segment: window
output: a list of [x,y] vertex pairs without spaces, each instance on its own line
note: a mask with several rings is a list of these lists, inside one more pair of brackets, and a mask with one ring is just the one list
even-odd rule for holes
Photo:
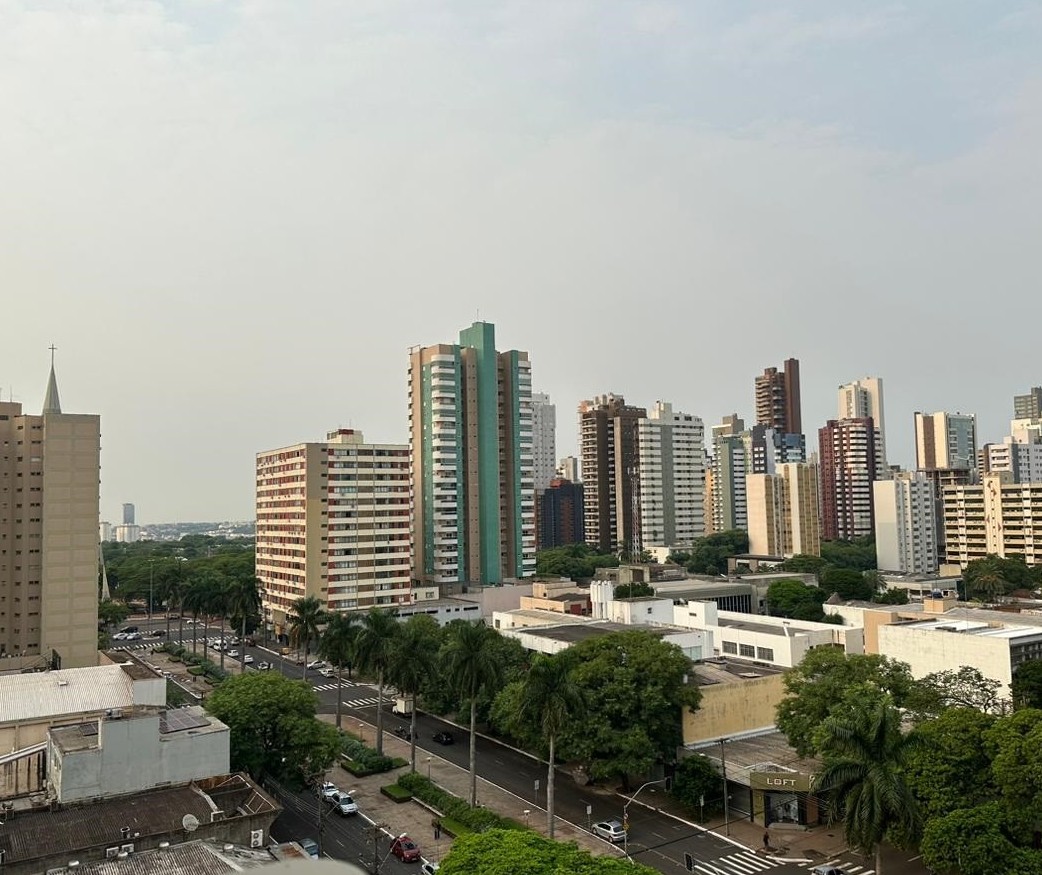
[[755,657],[755,650],[754,646],[745,644],[739,644],[739,655],[743,657]]
[[733,654],[737,654],[737,643],[728,641],[722,641],[722,649],[724,653]]
[[774,661],[774,654],[772,648],[757,647],[757,658],[760,660],[772,662]]

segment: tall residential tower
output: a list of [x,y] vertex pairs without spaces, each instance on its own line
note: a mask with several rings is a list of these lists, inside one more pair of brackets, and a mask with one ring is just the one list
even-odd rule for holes
[[784,362],[782,372],[774,367],[766,368],[763,374],[755,379],[755,400],[757,424],[769,427],[782,434],[802,434],[799,361],[793,357]]
[[504,580],[531,576],[535,571],[535,523],[531,377],[528,353],[518,351],[496,352],[494,325],[478,321],[460,333],[459,343],[414,348],[410,353],[409,386],[410,455],[412,470],[413,517],[412,526],[413,574],[418,580],[436,584],[463,582],[500,585]]

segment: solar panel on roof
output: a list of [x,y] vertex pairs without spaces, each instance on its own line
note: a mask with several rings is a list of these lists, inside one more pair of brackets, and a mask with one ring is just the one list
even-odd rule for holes
[[160,715],[160,733],[167,733],[205,727],[209,725],[209,721],[203,716],[179,709],[177,710],[169,710]]

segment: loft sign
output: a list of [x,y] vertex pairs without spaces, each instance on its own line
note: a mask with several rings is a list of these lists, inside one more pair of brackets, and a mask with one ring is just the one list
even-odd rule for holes
[[773,792],[805,792],[810,790],[813,782],[813,775],[796,772],[787,772],[773,771],[757,772],[750,772],[750,788]]

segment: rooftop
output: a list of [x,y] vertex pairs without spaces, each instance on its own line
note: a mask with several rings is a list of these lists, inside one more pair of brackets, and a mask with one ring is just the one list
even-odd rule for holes
[[695,664],[691,672],[697,686],[710,686],[720,684],[730,684],[784,674],[785,669],[749,662],[731,661],[721,658]]
[[697,743],[690,748],[719,765],[723,746],[728,776],[741,783],[749,784],[749,773],[755,771],[791,771],[807,774],[814,774],[822,767],[819,761],[811,759],[801,759],[781,732],[774,730],[744,737],[728,738],[715,740]]
[[279,845],[273,848],[254,849],[202,841],[192,841],[157,850],[134,854],[124,859],[105,860],[81,865],[78,871],[87,875],[221,875],[271,863],[277,860],[310,859],[295,843]]
[[157,677],[154,673],[140,665],[104,665],[90,667],[0,676],[0,724],[41,720],[62,715],[95,712],[130,706],[134,703],[133,680],[137,677]]
[[575,643],[595,637],[618,632],[643,631],[660,638],[671,633],[690,631],[678,628],[670,628],[628,625],[605,621],[595,621],[577,624],[565,624],[550,626],[520,627],[509,631],[521,632],[554,640]]

